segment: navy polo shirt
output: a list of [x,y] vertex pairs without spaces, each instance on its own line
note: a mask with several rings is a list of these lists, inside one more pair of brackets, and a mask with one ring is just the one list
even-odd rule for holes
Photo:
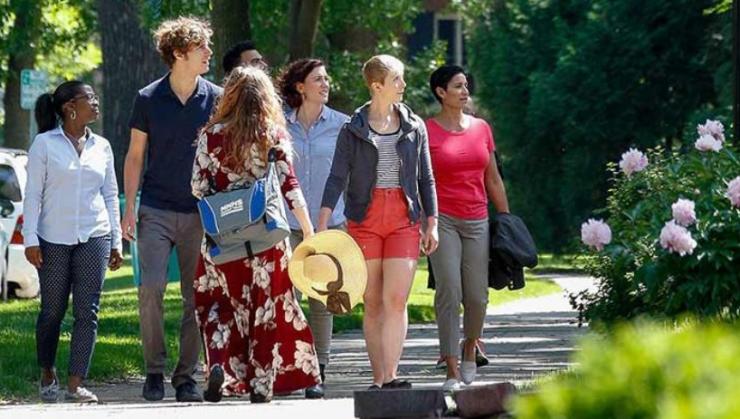
[[140,90],[136,97],[129,125],[148,134],[147,155],[147,165],[144,173],[140,204],[160,209],[188,213],[197,212],[196,199],[192,194],[191,185],[192,171],[199,131],[207,122],[218,98],[222,93],[222,88],[199,76],[196,90],[183,106],[171,88],[168,74]]

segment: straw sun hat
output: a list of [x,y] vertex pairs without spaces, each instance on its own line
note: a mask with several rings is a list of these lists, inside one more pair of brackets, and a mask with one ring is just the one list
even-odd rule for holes
[[294,251],[288,266],[288,272],[293,285],[304,294],[325,304],[328,311],[334,314],[345,314],[350,312],[355,305],[361,301],[364,293],[367,281],[367,273],[365,261],[361,249],[347,233],[339,230],[326,230],[310,237],[301,242]]

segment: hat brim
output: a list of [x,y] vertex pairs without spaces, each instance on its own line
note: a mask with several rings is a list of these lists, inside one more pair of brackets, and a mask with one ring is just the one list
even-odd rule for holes
[[346,233],[340,230],[326,230],[310,237],[301,242],[294,250],[288,266],[288,272],[293,285],[305,295],[322,302],[326,305],[327,296],[319,294],[316,289],[326,291],[326,282],[315,281],[305,276],[303,262],[306,257],[318,253],[325,253],[333,256],[338,261],[343,273],[343,285],[340,291],[347,293],[352,308],[362,301],[367,282],[367,267],[362,251],[355,241]]

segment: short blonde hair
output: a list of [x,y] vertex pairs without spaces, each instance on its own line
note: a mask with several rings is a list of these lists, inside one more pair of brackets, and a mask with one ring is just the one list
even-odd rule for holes
[[170,68],[176,60],[174,52],[186,53],[193,47],[208,43],[213,33],[213,32],[208,22],[194,17],[179,17],[179,18],[162,22],[154,33],[154,38],[157,49],[161,57]]
[[378,82],[382,84],[389,73],[401,74],[404,70],[404,64],[398,59],[390,55],[383,54],[374,56],[364,63],[362,70],[364,79],[368,88],[371,88],[373,82]]

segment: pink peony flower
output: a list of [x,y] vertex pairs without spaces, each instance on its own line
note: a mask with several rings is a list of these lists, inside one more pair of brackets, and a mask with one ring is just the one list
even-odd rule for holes
[[589,220],[581,225],[581,241],[588,246],[600,251],[602,250],[604,246],[610,243],[612,238],[612,233],[610,227],[602,220],[589,219]]
[[729,182],[726,195],[731,202],[733,206],[740,208],[740,175]]
[[724,126],[720,121],[707,119],[704,125],[697,125],[697,131],[700,137],[703,136],[710,136],[721,143],[725,141],[724,130]]
[[696,222],[695,205],[693,201],[685,199],[678,199],[672,206],[672,212],[673,218],[677,224],[682,226],[687,227],[695,223]]
[[636,149],[630,148],[627,152],[623,153],[619,165],[622,171],[629,177],[632,173],[643,171],[648,164],[648,159],[643,153]]
[[695,148],[700,151],[714,151],[716,152],[722,149],[722,142],[718,140],[714,137],[710,135],[702,135],[696,140],[695,144]]
[[691,234],[686,228],[678,225],[673,219],[665,224],[660,234],[660,243],[662,247],[670,252],[678,253],[681,257],[687,254],[692,254],[697,244],[695,240],[692,238]]

